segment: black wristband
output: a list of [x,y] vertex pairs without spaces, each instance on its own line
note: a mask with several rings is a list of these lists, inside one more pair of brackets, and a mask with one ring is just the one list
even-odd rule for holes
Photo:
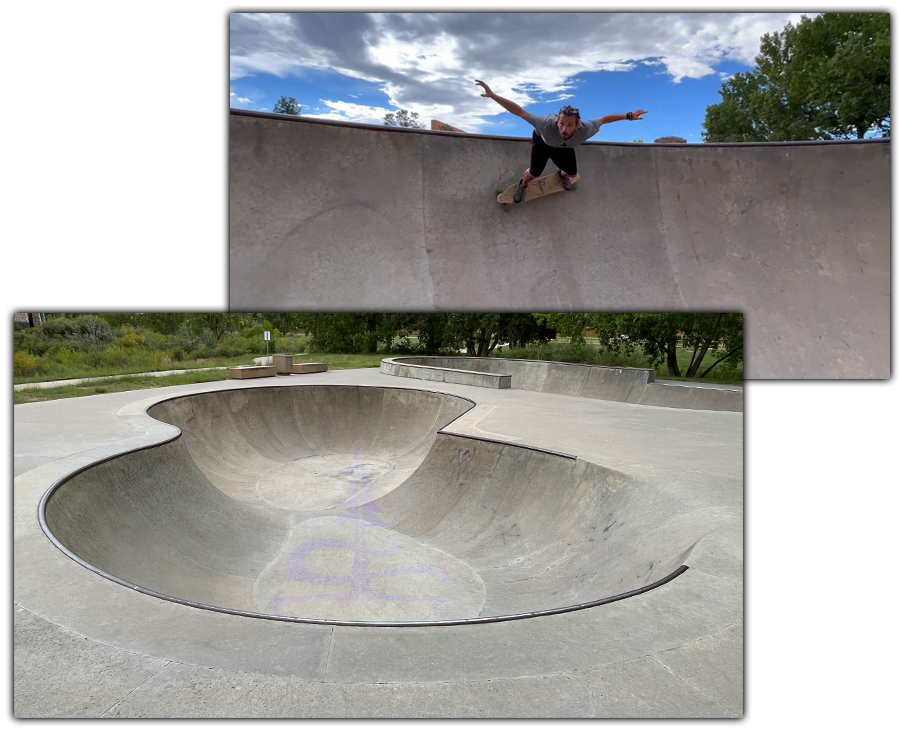
[[633,120],[633,113],[632,111],[628,111],[630,112],[626,113],[626,119],[629,120]]

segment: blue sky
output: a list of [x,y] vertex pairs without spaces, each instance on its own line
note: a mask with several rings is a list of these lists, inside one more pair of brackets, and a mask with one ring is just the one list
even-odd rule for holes
[[[427,126],[432,117],[473,133],[528,136],[532,128],[482,96],[473,79],[483,79],[499,94],[520,104],[530,113],[555,113],[563,103],[578,106],[584,119],[641,108],[648,111],[644,121],[608,124],[594,140],[628,142],[677,135],[699,143],[706,106],[722,101],[718,91],[728,76],[753,68],[761,35],[800,21],[800,13],[519,13],[402,13],[380,14],[350,13],[232,13],[230,19],[230,107],[269,112],[281,95],[295,98],[306,116],[364,123],[382,123],[384,113],[402,109],[417,112]],[[513,55],[510,51],[524,47],[529,54]]]

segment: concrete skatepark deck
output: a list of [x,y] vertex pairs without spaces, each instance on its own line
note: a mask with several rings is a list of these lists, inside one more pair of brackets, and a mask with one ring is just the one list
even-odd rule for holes
[[[579,191],[529,204],[527,212],[507,212],[493,197],[523,173],[528,154],[527,139],[361,126],[232,110],[230,117],[230,309],[237,311],[289,310],[474,311],[739,311],[745,313],[746,378],[888,378],[890,371],[890,141],[699,145],[586,144],[579,147]],[[312,192],[305,175],[321,176]]]
[[[455,385],[453,392],[422,390],[422,383],[367,369],[302,377],[293,376],[89,397],[16,407],[16,657],[24,662],[16,677],[16,715],[402,716],[741,716],[742,448],[742,414],[652,407],[562,395]],[[255,612],[272,597],[296,597],[297,587],[322,599],[280,602],[271,615],[357,621],[426,620],[435,626],[338,626],[271,620],[198,609],[190,601]],[[353,581],[352,540],[364,520],[371,526],[370,600],[335,600]],[[629,592],[641,594],[584,610],[474,625],[436,625],[435,607],[460,620],[556,608]],[[47,500],[47,525],[74,553],[121,582],[98,575],[60,552],[38,527],[35,505],[58,480],[64,480]],[[254,684],[255,695],[225,700],[215,689],[237,681]],[[300,582],[296,569],[341,576],[337,583]],[[179,603],[142,594],[128,584],[178,594]],[[331,542],[332,556],[303,551],[312,542]],[[45,667],[26,664],[37,653]],[[90,700],[76,694],[92,684]]]

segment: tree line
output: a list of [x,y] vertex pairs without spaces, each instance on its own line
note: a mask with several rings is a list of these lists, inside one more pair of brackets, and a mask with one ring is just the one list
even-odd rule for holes
[[[478,357],[496,356],[498,349],[548,343],[562,338],[572,344],[585,344],[588,338],[604,351],[629,357],[639,349],[652,365],[666,364],[668,376],[705,377],[717,366],[734,367],[743,363],[743,316],[738,313],[339,313],[97,313],[91,317],[114,328],[129,326],[168,336],[193,334],[215,343],[239,336],[260,336],[260,329],[271,329],[274,339],[294,331],[304,331],[306,347],[312,352],[339,353],[465,354]],[[55,321],[73,323],[84,313],[47,313],[47,328],[54,329]],[[682,373],[677,354],[679,348],[692,351],[687,368]],[[700,366],[708,355],[716,358],[701,371]]]

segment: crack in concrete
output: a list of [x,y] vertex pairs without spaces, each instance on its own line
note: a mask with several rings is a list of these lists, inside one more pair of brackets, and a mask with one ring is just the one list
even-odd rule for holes
[[331,652],[334,642],[334,631],[336,627],[332,625],[331,632],[329,638],[329,643],[325,661],[324,669],[323,673],[327,676],[328,672],[328,667],[330,659]]
[[159,669],[130,691],[114,704],[100,716],[101,718],[106,716],[132,694],[146,684],[170,665],[174,661],[166,661],[166,663]]
[[742,715],[733,710],[719,700],[714,697],[680,676],[667,666],[654,655],[646,656],[656,663],[674,677],[695,691],[702,696],[707,698],[713,701],[729,712],[736,716],[741,717]]

